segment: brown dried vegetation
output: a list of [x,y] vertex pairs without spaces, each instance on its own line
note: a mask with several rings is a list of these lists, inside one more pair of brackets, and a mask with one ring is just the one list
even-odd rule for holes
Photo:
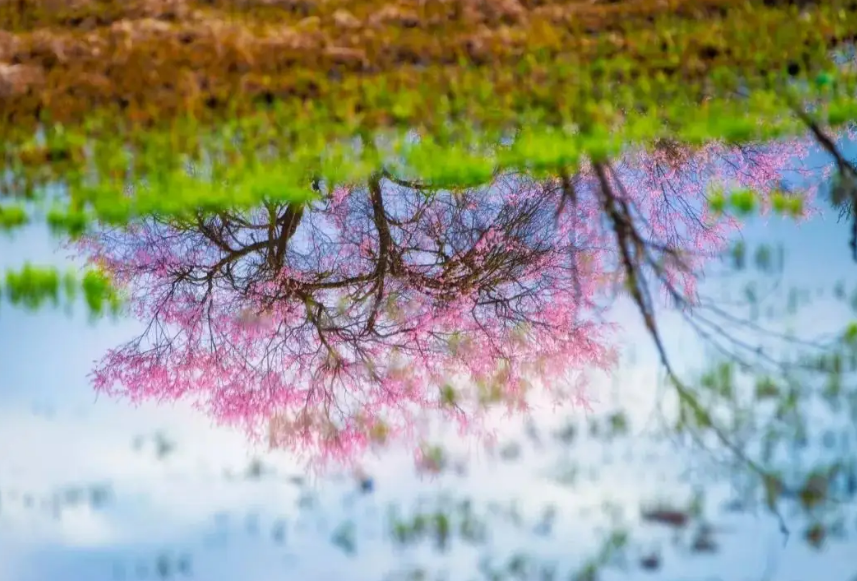
[[[75,125],[94,110],[111,112],[128,121],[147,125],[189,113],[201,119],[239,113],[264,102],[312,100],[324,107],[345,103],[371,126],[390,122],[388,111],[366,111],[363,101],[367,81],[392,92],[430,86],[441,96],[461,89],[464,72],[490,79],[506,107],[522,100],[511,96],[522,91],[547,93],[545,68],[557,61],[589,64],[599,59],[622,54],[647,69],[681,76],[684,80],[701,79],[716,66],[749,67],[760,52],[780,44],[769,27],[788,23],[791,42],[776,47],[782,61],[800,54],[804,30],[787,17],[786,2],[757,2],[741,0],[405,0],[386,1],[342,0],[0,0],[0,39],[0,123],[5,131],[29,131],[47,110],[52,120]],[[830,18],[832,9],[815,16],[812,29],[836,43],[840,34]],[[751,22],[742,25],[736,14],[757,15],[756,33],[740,51],[729,45],[736,35],[749,34]],[[663,34],[663,18],[670,18],[677,33]],[[523,59],[530,64],[526,74],[512,71]]]

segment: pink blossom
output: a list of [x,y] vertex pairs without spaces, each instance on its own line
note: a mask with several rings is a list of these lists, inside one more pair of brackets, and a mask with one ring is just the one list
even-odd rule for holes
[[[419,442],[419,418],[429,409],[458,423],[459,427],[479,434],[487,409],[494,404],[525,412],[534,391],[546,391],[561,399],[587,408],[587,375],[616,364],[615,329],[599,318],[610,281],[621,280],[617,242],[600,198],[600,185],[591,167],[585,167],[574,177],[576,201],[557,214],[563,194],[559,180],[538,181],[521,174],[500,176],[487,187],[455,193],[408,190],[374,176],[366,184],[335,188],[329,197],[304,208],[270,203],[249,212],[205,214],[181,221],[151,217],[127,229],[106,228],[78,242],[79,251],[108,270],[130,294],[135,315],[149,325],[140,337],[106,354],[92,375],[96,390],[140,401],[187,399],[219,421],[244,428],[250,436],[303,453],[315,463],[348,462],[393,437]],[[713,185],[755,188],[764,197],[778,188],[784,171],[807,153],[806,143],[794,141],[758,146],[731,147],[716,143],[690,150],[664,141],[650,151],[631,151],[615,163],[610,186],[632,209],[635,228],[651,244],[683,253],[684,265],[666,263],[668,280],[692,297],[704,260],[721,249],[737,222],[710,214],[706,203]]]

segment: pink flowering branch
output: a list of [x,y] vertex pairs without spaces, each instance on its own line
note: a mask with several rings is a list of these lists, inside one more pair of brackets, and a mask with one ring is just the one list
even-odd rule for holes
[[419,417],[430,409],[478,434],[491,404],[504,404],[511,410],[527,410],[533,391],[545,391],[568,402],[580,398],[580,375],[614,364],[613,327],[600,320],[601,299],[615,281],[626,285],[648,314],[653,308],[644,280],[651,277],[668,295],[692,305],[695,279],[707,256],[715,255],[736,223],[707,213],[707,197],[712,181],[756,188],[764,194],[776,190],[788,158],[780,145],[738,148],[715,144],[693,150],[663,141],[651,152],[631,152],[615,163],[599,163],[540,182],[522,174],[498,174],[487,187],[451,192],[377,172],[364,183],[337,187],[308,207],[269,202],[245,213],[201,213],[183,221],[152,216],[127,229],[104,229],[80,241],[80,250],[108,271],[131,295],[135,315],[148,324],[141,336],[106,355],[94,372],[95,389],[139,400],[188,399],[221,422],[242,426],[253,437],[303,453],[316,462],[353,460],[373,446],[393,437],[419,441]]

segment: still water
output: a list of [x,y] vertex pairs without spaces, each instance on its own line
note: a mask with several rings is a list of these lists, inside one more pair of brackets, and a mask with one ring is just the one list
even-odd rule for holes
[[[429,467],[415,465],[412,447],[395,443],[371,453],[347,469],[313,473],[288,453],[248,439],[242,430],[221,426],[185,402],[130,401],[94,393],[90,373],[106,352],[142,332],[145,323],[128,318],[90,322],[81,310],[28,313],[3,305],[0,314],[0,581],[155,579],[254,580],[507,579],[617,579],[624,578],[851,581],[857,577],[857,519],[849,498],[823,517],[830,531],[816,548],[803,537],[813,519],[786,499],[779,512],[791,535],[785,539],[777,516],[741,498],[739,467],[725,450],[702,451],[685,438],[663,436],[663,379],[657,355],[632,303],[623,297],[606,314],[622,328],[616,339],[621,356],[617,370],[593,372],[587,392],[589,404],[557,407],[538,397],[530,414],[499,418],[491,445],[460,433],[454,425],[437,421],[430,426],[431,441],[444,449],[443,461]],[[783,245],[787,264],[770,300],[786,302],[791,288],[806,290],[813,300],[776,324],[809,336],[838,332],[854,313],[845,297],[857,290],[857,271],[848,254],[848,227],[820,202],[819,213],[799,224],[776,217],[750,218],[739,236],[749,248]],[[27,260],[43,264],[79,264],[80,260],[35,226],[0,243],[0,267],[17,266]],[[676,367],[690,377],[717,362],[676,312],[662,317],[661,330]],[[853,423],[845,422],[829,447],[813,436],[803,459],[831,454],[853,464]],[[701,287],[726,305],[746,294],[746,274],[702,280]],[[812,428],[835,426],[823,411],[806,409]],[[609,550],[609,538],[622,549]]]

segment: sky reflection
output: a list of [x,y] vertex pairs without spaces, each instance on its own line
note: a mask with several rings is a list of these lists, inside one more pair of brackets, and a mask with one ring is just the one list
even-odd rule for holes
[[[655,355],[631,304],[620,303],[611,315],[625,327],[623,345],[631,346],[621,373],[597,377],[590,391],[596,415],[618,404],[628,413],[638,436],[612,444],[560,448],[554,435],[569,414],[580,419],[586,413],[578,408],[554,412],[548,404],[537,410],[529,423],[519,418],[505,422],[494,451],[485,450],[448,429],[436,430],[463,468],[434,477],[415,474],[410,451],[397,446],[362,464],[375,489],[364,495],[353,473],[337,474],[299,484],[305,473],[290,455],[248,443],[241,432],[217,426],[185,404],[138,405],[95,397],[86,379],[93,363],[106,350],[140,330],[137,323],[125,321],[88,324],[85,315],[28,314],[4,306],[0,318],[0,544],[0,580],[196,578],[212,581],[239,579],[374,580],[418,564],[431,564],[434,571],[450,571],[449,579],[469,579],[486,551],[457,541],[440,557],[430,546],[391,550],[387,513],[392,505],[407,514],[422,502],[432,508],[444,495],[458,502],[473,497],[476,511],[504,513],[514,501],[523,524],[517,527],[506,514],[493,526],[487,549],[501,561],[523,548],[556,564],[564,577],[597,548],[595,532],[607,526],[599,507],[606,498],[624,507],[629,523],[639,523],[638,506],[655,498],[690,497],[693,479],[705,479],[705,462],[677,447],[648,441],[658,377]],[[857,573],[853,560],[854,541],[834,543],[816,552],[795,538],[784,547],[775,519],[766,514],[734,514],[721,510],[732,494],[727,485],[710,490],[706,502],[713,507],[721,550],[713,556],[665,559],[659,574],[668,579],[783,580],[817,579],[851,581]],[[748,241],[783,242],[787,251],[787,282],[829,289],[841,279],[849,289],[857,288],[856,270],[847,253],[847,228],[828,213],[799,226],[777,218],[752,220],[744,234]],[[0,268],[27,260],[57,261],[45,232],[34,228],[0,244]],[[848,310],[826,297],[799,312],[795,328],[819,332],[840,327]],[[671,315],[666,340],[684,370],[700,369],[704,352],[693,349],[690,332]],[[599,470],[598,479],[587,480],[587,469],[575,489],[561,485],[562,474],[571,459]],[[356,555],[330,541],[354,522]],[[667,547],[671,542],[668,530],[647,532],[646,547]],[[549,536],[539,535],[546,506],[558,511]],[[520,458],[511,462],[501,453],[510,441],[520,442]],[[602,579],[647,577],[632,567],[630,575],[608,569]],[[254,475],[254,459],[262,463],[261,475]],[[857,526],[852,513],[848,527]]]

